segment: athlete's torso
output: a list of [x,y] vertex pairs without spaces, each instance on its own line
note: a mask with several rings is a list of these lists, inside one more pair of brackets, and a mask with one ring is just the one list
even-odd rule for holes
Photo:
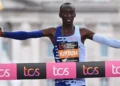
[[80,28],[79,26],[75,26],[75,29],[74,34],[73,34],[69,36],[62,36],[61,30],[61,26],[57,27],[57,28],[54,40],[54,47],[53,52],[55,57],[55,61],[58,62],[79,62],[84,61],[85,57],[85,50],[84,45],[81,40]]
[[[85,61],[85,48],[81,40],[82,40],[81,37],[80,31],[80,27],[76,26],[75,25],[75,29],[74,34],[73,34],[69,36],[62,36],[61,30],[61,26],[59,26],[58,28],[57,26],[56,33],[54,39],[54,47],[53,51],[56,63],[57,62],[80,62]],[[81,79],[77,79],[65,80],[55,80],[55,83],[63,82],[67,84],[70,84],[70,86],[74,86],[71,84],[74,84],[85,85],[85,81],[82,77]]]

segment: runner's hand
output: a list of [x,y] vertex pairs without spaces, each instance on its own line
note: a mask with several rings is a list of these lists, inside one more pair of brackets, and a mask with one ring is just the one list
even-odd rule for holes
[[0,38],[2,36],[3,32],[2,33],[2,28],[0,26]]

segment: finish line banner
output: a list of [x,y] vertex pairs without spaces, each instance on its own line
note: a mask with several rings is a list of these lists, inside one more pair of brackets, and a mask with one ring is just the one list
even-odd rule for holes
[[92,78],[109,77],[120,77],[120,61],[99,61],[97,62],[94,61],[90,62],[74,62],[58,63],[14,63],[0,64],[0,80],[10,80],[33,79],[68,79],[85,78]]

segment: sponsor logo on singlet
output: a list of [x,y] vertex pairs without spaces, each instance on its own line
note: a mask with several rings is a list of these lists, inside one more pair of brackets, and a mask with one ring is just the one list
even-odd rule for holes
[[78,42],[66,42],[62,43],[64,42],[59,42],[58,45],[58,55],[60,59],[61,62],[79,62],[79,55]]

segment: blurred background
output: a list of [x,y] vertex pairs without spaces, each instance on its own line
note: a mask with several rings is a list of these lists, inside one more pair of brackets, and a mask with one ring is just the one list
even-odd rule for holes
[[[60,5],[64,3],[65,2],[70,2],[74,4],[76,9],[77,15],[74,24],[78,25],[82,27],[86,27],[94,32],[98,33],[105,36],[110,37],[117,39],[120,39],[120,0],[2,0],[3,8],[2,12],[1,10],[0,13],[0,25],[3,29],[3,31],[17,31],[21,30],[25,31],[29,31],[41,29],[41,30],[45,28],[61,25],[61,19],[60,19],[58,14]],[[4,38],[0,38],[0,63],[5,63],[9,62],[16,63],[27,63],[50,62],[54,62],[54,58],[52,52],[52,50],[53,46],[48,38],[42,38],[30,39],[22,41]],[[86,54],[86,61],[103,61],[110,60],[108,61],[115,60],[120,60],[120,49],[116,49],[103,45],[94,42],[90,40],[86,40],[85,45],[87,53]],[[52,80],[22,80],[14,81],[10,80],[12,81],[0,81],[0,86],[50,86],[54,86],[54,81]],[[87,86],[119,86],[120,82],[120,78],[87,78]]]

